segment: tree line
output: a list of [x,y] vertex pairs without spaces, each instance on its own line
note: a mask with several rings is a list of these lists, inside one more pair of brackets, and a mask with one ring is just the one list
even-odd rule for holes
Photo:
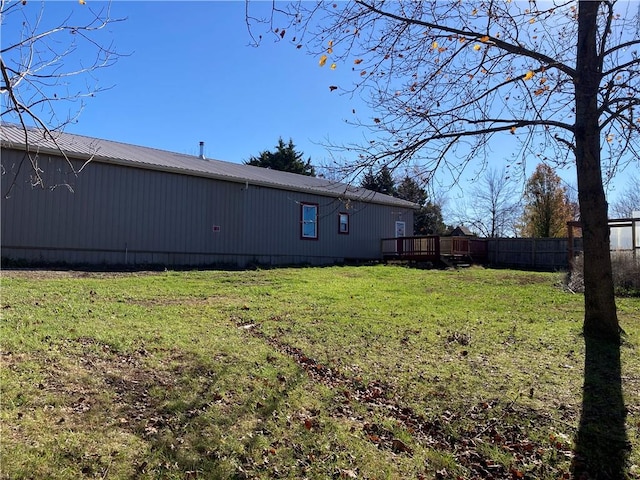
[[[468,193],[471,200],[458,206],[451,214],[453,222],[466,226],[477,236],[493,238],[507,236],[535,237],[544,238],[567,236],[567,221],[579,220],[579,209],[576,201],[571,199],[569,191],[552,167],[541,163],[528,180],[523,192],[518,191],[517,185],[509,180],[504,171],[488,170],[480,182],[476,182]],[[415,235],[442,234],[449,233],[454,227],[445,225],[442,214],[443,205],[436,201],[429,201],[426,190],[412,177],[406,174],[397,184],[388,167],[382,167],[375,175],[371,169],[364,176],[361,182],[362,187],[414,202],[420,206],[415,215],[414,230]]]

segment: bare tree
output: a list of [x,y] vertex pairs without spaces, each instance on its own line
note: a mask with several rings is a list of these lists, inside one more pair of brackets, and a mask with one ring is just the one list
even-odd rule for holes
[[458,221],[470,227],[484,237],[495,238],[515,235],[517,222],[522,210],[521,203],[522,192],[517,183],[510,179],[505,168],[501,170],[494,168],[488,168],[483,175],[470,190],[471,201],[459,205]]
[[[108,88],[101,87],[94,75],[99,70],[113,65],[121,55],[116,52],[113,44],[107,42],[106,26],[122,20],[110,17],[110,4],[103,4],[97,9],[85,4],[84,0],[70,7],[65,17],[56,20],[49,16],[47,9],[52,7],[44,2],[10,1],[1,0],[0,5],[0,14],[3,30],[0,64],[2,104],[1,119],[21,124],[27,149],[24,161],[18,166],[17,172],[23,167],[22,163],[28,162],[33,185],[44,186],[43,171],[38,163],[37,150],[30,147],[29,127],[37,127],[56,144],[61,154],[66,158],[64,151],[57,143],[55,133],[61,130],[68,124],[76,121],[84,107],[85,100]],[[68,163],[72,171],[76,171],[72,163]]]
[[617,318],[609,252],[609,235],[604,183],[625,162],[638,162],[640,122],[636,112],[640,103],[640,60],[636,50],[640,43],[640,30],[636,3],[598,0],[536,2],[486,1],[478,2],[438,1],[385,2],[381,0],[357,0],[347,3],[296,3],[267,20],[280,38],[295,38],[296,45],[308,44],[319,57],[320,65],[352,68],[358,77],[352,89],[368,93],[369,105],[378,114],[369,122],[358,122],[371,129],[373,136],[366,144],[346,146],[360,155],[352,168],[361,170],[371,164],[382,164],[394,169],[400,164],[421,164],[424,177],[446,169],[458,175],[472,159],[485,163],[491,158],[490,141],[498,135],[517,141],[515,162],[524,162],[529,157],[559,166],[575,164],[583,228],[585,299],[584,333],[619,342],[620,331]]
[[631,218],[634,211],[640,211],[640,177],[636,175],[632,175],[629,179],[625,188],[622,192],[620,192],[616,200],[610,206],[612,216],[616,218]]

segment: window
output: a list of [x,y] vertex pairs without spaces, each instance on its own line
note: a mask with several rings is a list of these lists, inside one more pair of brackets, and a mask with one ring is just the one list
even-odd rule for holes
[[318,215],[318,204],[301,204],[301,237],[304,239],[318,239],[318,229],[317,225]]
[[340,213],[338,214],[339,224],[339,228],[338,233],[341,234],[348,234],[349,232],[349,214],[345,213]]

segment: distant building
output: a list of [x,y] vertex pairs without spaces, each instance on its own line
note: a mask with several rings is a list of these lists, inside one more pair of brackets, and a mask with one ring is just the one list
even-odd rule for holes
[[[410,202],[330,180],[215,160],[65,133],[56,134],[56,144],[36,129],[29,130],[29,147],[25,146],[24,131],[16,125],[3,124],[1,128],[2,199],[1,208],[1,254],[4,260],[45,263],[186,266],[231,265],[243,267],[253,263],[270,265],[303,264],[316,265],[382,259],[381,238],[395,236],[399,228],[411,236],[416,205]],[[32,187],[29,154],[37,160],[48,188]],[[64,159],[58,147],[63,150],[73,168]]]
[[452,230],[451,235],[452,236],[466,236],[471,237],[476,236],[466,226],[459,226]]

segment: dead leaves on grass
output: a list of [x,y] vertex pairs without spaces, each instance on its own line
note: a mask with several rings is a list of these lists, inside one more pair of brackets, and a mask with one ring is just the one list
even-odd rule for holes
[[[555,444],[541,444],[529,438],[525,429],[518,427],[517,422],[526,421],[540,423],[549,421],[530,410],[516,410],[512,401],[505,405],[502,401],[481,402],[465,412],[445,411],[433,418],[426,418],[402,403],[390,386],[380,381],[362,383],[360,379],[350,377],[333,367],[325,365],[310,357],[298,348],[288,345],[276,338],[267,337],[259,328],[251,328],[249,333],[264,340],[279,351],[293,359],[307,374],[311,379],[336,390],[336,404],[330,414],[336,417],[347,417],[354,425],[351,430],[356,432],[359,427],[364,438],[380,449],[399,455],[413,455],[417,445],[453,454],[459,469],[469,472],[470,477],[499,480],[516,480],[522,478],[535,478],[537,472],[548,474],[556,468],[548,460],[560,454],[566,454],[568,450],[560,449]],[[398,438],[391,429],[354,413],[354,403],[364,406],[373,419],[382,415],[411,437],[409,442]],[[458,332],[447,332],[446,342],[467,346],[471,340],[469,335]],[[496,462],[485,453],[492,449],[502,453],[510,461]],[[303,419],[305,430],[312,431],[319,426],[313,417]],[[455,474],[444,469],[433,472],[436,478],[456,478]],[[338,478],[358,478],[352,470],[340,470]],[[557,470],[557,477],[562,479],[567,472]]]

